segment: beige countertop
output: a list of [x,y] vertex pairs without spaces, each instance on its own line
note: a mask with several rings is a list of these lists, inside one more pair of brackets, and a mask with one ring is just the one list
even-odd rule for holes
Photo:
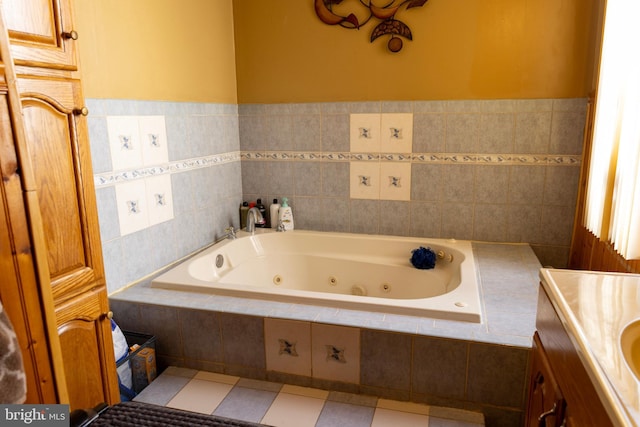
[[609,273],[552,269],[543,268],[539,271],[542,282],[561,320],[588,372],[603,403],[615,425],[624,426],[640,426],[640,382],[628,365],[623,355],[620,343],[620,335],[628,324],[640,318],[640,275],[634,274]]

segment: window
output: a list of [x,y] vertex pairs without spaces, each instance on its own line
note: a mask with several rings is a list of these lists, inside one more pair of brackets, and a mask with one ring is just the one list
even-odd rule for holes
[[595,111],[594,133],[591,152],[584,226],[602,240],[609,240],[615,249],[627,260],[640,259],[640,55],[636,47],[640,36],[640,2],[636,0],[608,0],[605,15],[605,24]]

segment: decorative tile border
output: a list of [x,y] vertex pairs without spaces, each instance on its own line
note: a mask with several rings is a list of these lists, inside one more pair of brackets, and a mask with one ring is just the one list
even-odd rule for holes
[[375,162],[399,162],[445,164],[483,164],[506,165],[544,165],[581,166],[582,155],[518,154],[485,154],[463,153],[362,153],[338,152],[334,153],[326,152],[288,152],[276,151],[259,152],[242,151],[240,160],[257,161],[271,160],[282,161],[298,160],[303,161],[336,161],[343,162],[352,161]]
[[253,161],[317,161],[340,162],[360,161],[365,162],[402,162],[422,164],[453,164],[486,165],[538,165],[581,166],[582,155],[542,155],[520,154],[483,154],[461,153],[370,153],[271,151],[264,152],[252,151],[237,151],[204,157],[175,161],[160,165],[137,169],[108,172],[94,175],[94,186],[98,188],[158,175],[182,172],[200,168],[235,162],[242,160]]
[[241,157],[241,152],[231,152],[221,154],[197,158],[176,161],[154,166],[138,169],[108,172],[94,175],[94,186],[98,188],[149,177],[154,176],[173,173],[184,172],[200,168],[213,166],[240,161]]

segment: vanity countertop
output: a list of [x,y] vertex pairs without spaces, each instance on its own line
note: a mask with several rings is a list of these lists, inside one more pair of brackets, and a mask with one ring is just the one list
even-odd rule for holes
[[626,326],[640,318],[640,275],[635,274],[612,273],[551,269],[544,268],[539,271],[543,286],[556,310],[559,317],[571,339],[614,425],[627,426],[640,426],[640,382],[624,358],[620,342],[621,335]]

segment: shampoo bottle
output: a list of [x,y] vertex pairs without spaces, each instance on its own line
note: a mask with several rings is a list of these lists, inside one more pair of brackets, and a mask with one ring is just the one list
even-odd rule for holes
[[241,204],[240,209],[240,228],[243,229],[246,227],[248,210],[249,210],[249,205],[246,201]]
[[260,227],[262,228],[267,227],[268,222],[267,221],[267,214],[265,206],[262,204],[262,200],[258,197],[256,206],[260,212],[263,217],[264,221],[260,224],[256,224],[256,227]]
[[283,199],[282,205],[279,209],[279,220],[283,225],[285,230],[293,230],[294,228],[293,214],[290,206],[288,206],[288,200],[285,196]]
[[276,229],[278,224],[279,217],[278,213],[280,206],[279,202],[278,204],[278,199],[273,199],[273,203],[270,206],[269,217],[270,215],[270,225],[272,229]]

